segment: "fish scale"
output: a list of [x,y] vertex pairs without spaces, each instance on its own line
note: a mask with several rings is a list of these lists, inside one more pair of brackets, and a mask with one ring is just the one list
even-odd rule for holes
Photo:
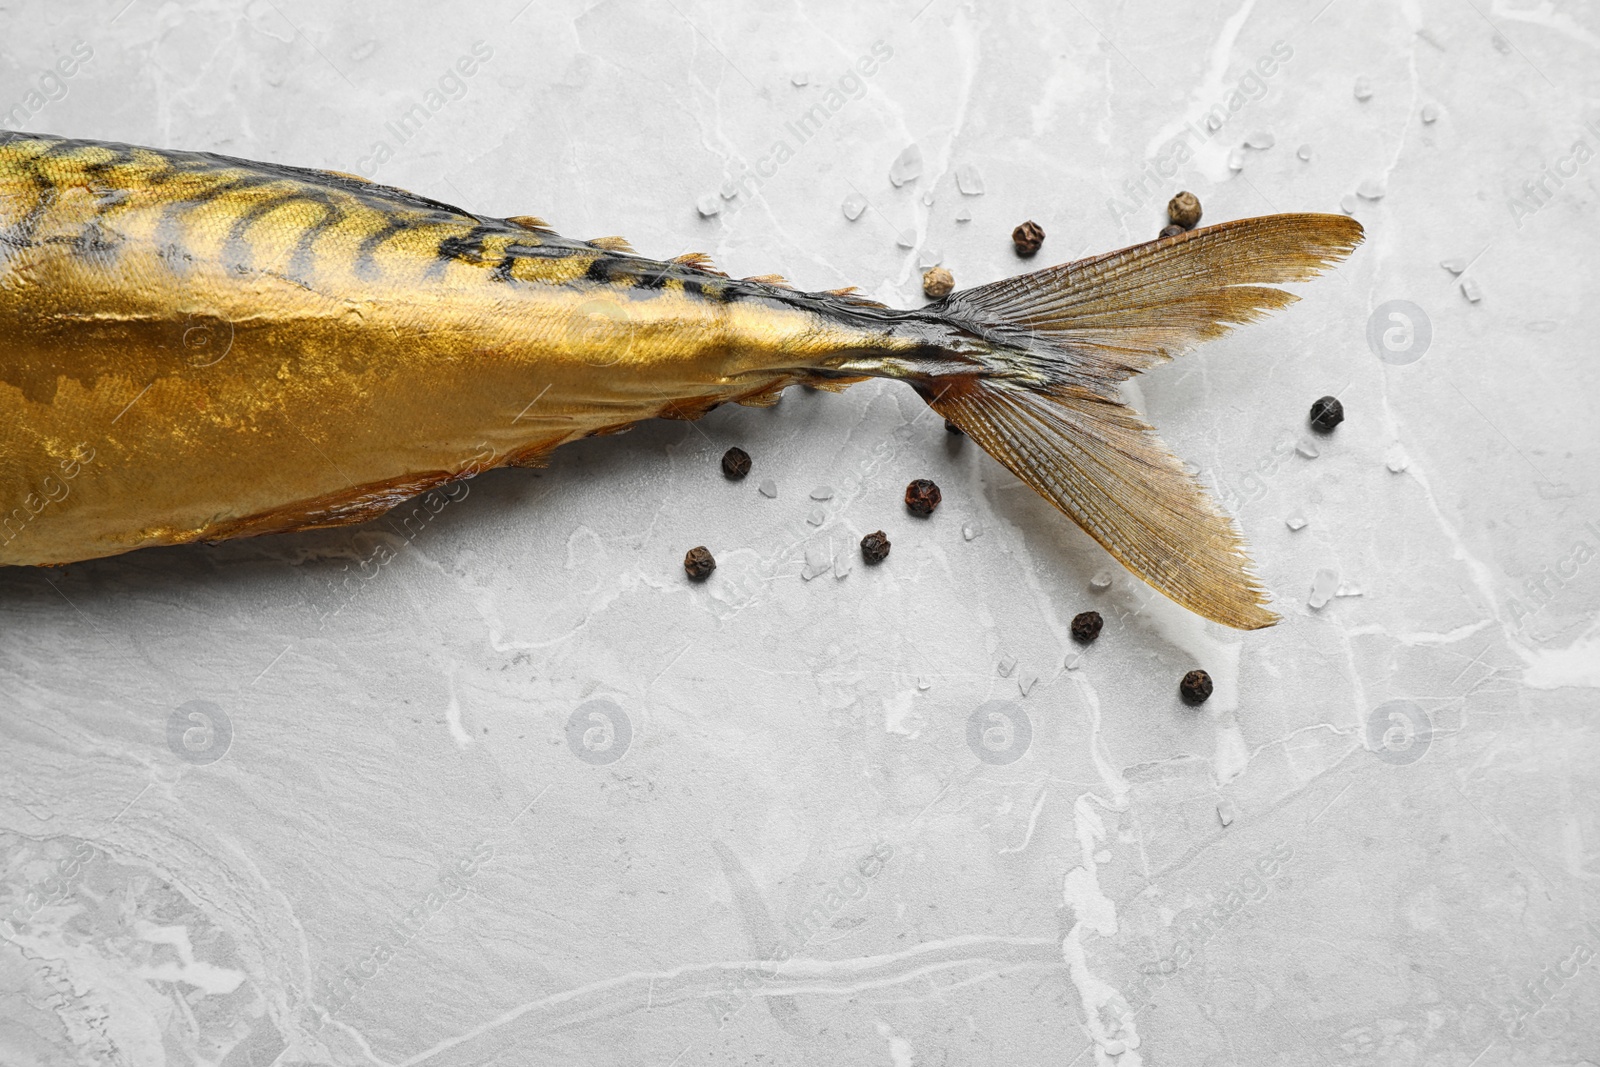
[[835,389],[873,376],[901,380],[1157,589],[1209,618],[1246,629],[1274,622],[1234,526],[1116,393],[1116,382],[1295,299],[1268,283],[1305,280],[1349,253],[1362,238],[1359,223],[1337,215],[1282,215],[1234,221],[955,293],[923,309],[895,310],[845,291],[798,292],[780,278],[730,279],[697,253],[661,261],[637,254],[621,238],[565,239],[532,215],[498,219],[348,175],[214,155],[0,131],[0,544],[0,564],[58,565],[142,548],[309,529],[372,519],[415,495],[496,466],[538,464],[559,444],[657,417],[696,418],[724,402],[768,403],[795,381]]

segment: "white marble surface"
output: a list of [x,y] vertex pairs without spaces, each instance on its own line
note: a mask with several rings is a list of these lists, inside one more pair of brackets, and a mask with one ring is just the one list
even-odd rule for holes
[[[708,251],[733,274],[782,272],[807,289],[853,284],[898,305],[918,302],[919,256],[937,253],[963,286],[1019,271],[1007,234],[1027,217],[1049,232],[1039,265],[1151,238],[1177,188],[1198,193],[1209,220],[1352,205],[1369,241],[1295,307],[1143,378],[1142,405],[1237,514],[1285,620],[1257,634],[1222,631],[1159,599],[903,388],[879,382],[569,446],[546,471],[491,472],[408,540],[388,524],[0,573],[0,1064],[667,1064],[1570,1065],[1600,1063],[1600,733],[1600,481],[1595,328],[1600,18],[1590,4],[1509,0],[927,4],[498,1],[473,5],[14,0],[0,5],[0,107],[25,106],[22,128],[357,171],[486,213],[537,213],[574,237],[622,233],[647,254]],[[1349,418],[1309,459],[1295,451],[1312,399],[1341,395]],[[1032,734],[1011,763],[1001,719],[970,748],[968,719],[992,704]],[[907,480],[925,475],[945,490],[941,511],[918,523],[898,503]],[[1107,617],[1103,636],[1068,670],[1070,617],[1092,607]],[[387,130],[444,78],[438,107],[403,144]],[[705,587],[683,581],[682,552],[705,542],[721,564]],[[1204,709],[1179,703],[1176,680],[1197,665],[1217,678]],[[878,527],[895,540],[884,567],[863,568],[852,546]],[[748,481],[725,482],[716,459],[736,443],[756,458]],[[765,173],[704,219],[695,203],[755,168]],[[93,53],[64,81],[41,75],[80,41]],[[492,53],[458,89],[447,72],[479,42]],[[807,555],[856,561],[847,574],[802,578]],[[896,189],[890,164],[914,144],[922,174]],[[828,119],[804,144],[786,126],[820,103]],[[349,579],[385,543],[397,557],[369,580]],[[1414,340],[1376,309],[1411,302]],[[1307,604],[1320,569],[1348,594]],[[960,165],[982,175],[982,196],[957,191]]]

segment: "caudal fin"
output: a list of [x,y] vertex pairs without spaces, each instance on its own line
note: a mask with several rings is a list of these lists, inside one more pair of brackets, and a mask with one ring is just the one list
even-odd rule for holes
[[1289,214],[1233,221],[955,293],[931,310],[959,330],[987,343],[981,372],[938,376],[916,386],[931,406],[1083,528],[1132,572],[1177,603],[1209,619],[1240,629],[1258,629],[1276,623],[1237,528],[1143,420],[1119,398],[1118,382],[1299,299],[1270,285],[1307,280],[1346,257],[1362,239],[1362,227],[1348,216]]

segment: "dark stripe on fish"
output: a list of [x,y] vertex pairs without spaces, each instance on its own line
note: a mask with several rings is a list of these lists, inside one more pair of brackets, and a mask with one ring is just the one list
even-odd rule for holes
[[375,258],[376,251],[386,242],[399,234],[426,224],[425,221],[414,216],[391,214],[381,229],[364,237],[358,246],[354,264],[354,269],[358,277],[369,280],[376,278],[379,274]]
[[515,281],[514,268],[516,260],[535,260],[552,261],[570,258],[574,253],[574,249],[564,244],[534,241],[525,237],[521,240],[515,241],[506,245],[503,250],[503,257],[489,275],[493,281]]
[[135,151],[129,146],[105,146],[113,152],[112,158],[90,162],[84,165],[83,170],[85,174],[92,176],[98,176],[108,171],[135,164],[137,157]]
[[586,280],[599,284],[620,284],[630,280],[635,288],[646,289],[658,289],[663,287],[672,270],[672,265],[640,258],[601,256],[591,262],[585,274]]
[[0,232],[0,241],[14,248],[27,248],[32,246],[34,237],[42,220],[53,205],[57,197],[56,186],[41,171],[36,158],[29,158],[21,161],[21,169],[31,185],[36,198],[33,206],[22,219],[6,231]]
[[314,267],[314,245],[318,238],[347,218],[344,208],[328,191],[312,190],[305,194],[306,200],[318,204],[322,209],[322,214],[305,228],[297,240],[286,269],[288,275],[298,281],[306,282]]
[[621,261],[601,256],[595,258],[589,265],[584,276],[587,280],[600,284],[607,284],[614,281],[613,271],[620,265]]
[[484,257],[484,240],[496,232],[494,228],[482,225],[476,225],[464,235],[454,235],[441,240],[436,250],[436,260],[442,262],[456,261],[477,264],[482,264]]
[[246,238],[250,228],[270,213],[288,205],[308,200],[304,193],[297,191],[278,195],[254,204],[232,223],[223,247],[223,261],[239,268],[249,268],[253,259],[253,249]]
[[183,210],[207,204],[231,193],[256,188],[270,184],[278,179],[265,175],[246,175],[219,182],[196,191],[175,204],[171,208]]
[[229,193],[254,188],[268,184],[276,179],[260,175],[247,175],[211,185],[165,207],[155,229],[155,241],[162,246],[161,255],[174,270],[179,261],[190,262],[193,257],[186,251],[182,219],[188,212],[208,204]]
[[36,158],[62,159],[69,158],[83,146],[79,141],[63,140],[52,144]]
[[688,294],[698,296],[704,299],[724,303],[730,303],[742,296],[733,285],[725,281],[709,281],[696,278],[686,278],[683,282],[684,291]]

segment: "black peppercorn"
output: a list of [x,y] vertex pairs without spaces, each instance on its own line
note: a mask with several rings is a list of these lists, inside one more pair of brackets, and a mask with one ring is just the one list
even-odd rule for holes
[[1176,224],[1169,224],[1161,229],[1158,236],[1161,238],[1173,237],[1188,231]]
[[1200,220],[1202,213],[1201,203],[1192,192],[1182,191],[1169,201],[1168,212],[1170,221],[1186,230],[1194,228]]
[[1029,257],[1037,253],[1045,237],[1043,229],[1036,223],[1030,220],[1021,224],[1014,229],[1012,237],[1016,251],[1020,256]]
[[950,420],[946,419],[944,424],[947,432],[954,435],[964,436],[964,431],[957,424]]
[[1184,701],[1192,705],[1202,704],[1213,694],[1213,681],[1206,671],[1197,669],[1186,673],[1180,683],[1179,690]]
[[1091,610],[1080,613],[1073,618],[1070,628],[1072,638],[1079,643],[1086,644],[1093,642],[1099,635],[1103,626],[1103,619],[1099,612]]
[[861,541],[861,549],[864,560],[869,564],[877,564],[884,560],[890,552],[891,544],[885,533],[881,530],[865,535]]
[[917,479],[908,484],[905,495],[905,501],[908,508],[913,514],[922,517],[930,516],[941,501],[942,497],[938,486],[929,479]]
[[691,580],[700,581],[708,577],[716,567],[716,562],[706,546],[698,546],[688,551],[684,559],[684,569]]
[[1335,396],[1322,396],[1311,405],[1309,420],[1312,429],[1323,434],[1331,433],[1344,419],[1344,410],[1341,402]]
[[751,468],[751,457],[742,448],[733,447],[728,449],[722,457],[721,464],[724,475],[731,480],[738,480],[744,478],[749,472]]

